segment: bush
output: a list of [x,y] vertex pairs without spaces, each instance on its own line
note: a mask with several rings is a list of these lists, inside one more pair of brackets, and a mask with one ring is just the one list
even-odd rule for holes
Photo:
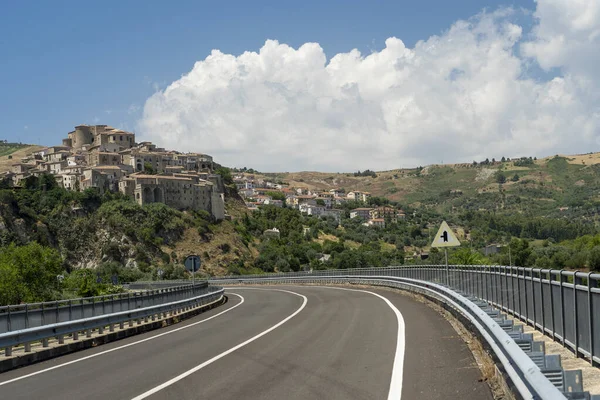
[[596,271],[600,271],[600,246],[595,246],[589,251],[588,258],[588,265],[591,270]]
[[2,249],[0,253],[0,304],[18,304],[24,302],[36,302],[56,300],[60,297],[60,282],[58,277],[63,271],[61,258],[56,250],[42,246],[37,243],[31,243],[24,246],[11,245]]

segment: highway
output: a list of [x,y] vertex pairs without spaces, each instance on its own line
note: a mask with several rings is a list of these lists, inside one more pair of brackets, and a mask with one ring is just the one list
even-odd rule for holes
[[222,306],[173,326],[0,374],[0,399],[128,399],[289,399],[484,399],[493,399],[487,384],[480,381],[481,374],[467,346],[443,317],[425,305],[395,292],[373,288],[353,290],[310,286],[268,286],[256,288],[234,287],[227,289],[228,302]]

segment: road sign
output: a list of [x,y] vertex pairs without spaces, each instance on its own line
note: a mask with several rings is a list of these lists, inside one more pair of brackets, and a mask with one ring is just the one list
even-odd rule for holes
[[196,255],[191,255],[186,258],[186,259],[184,263],[186,270],[190,271],[191,272],[196,272],[200,269],[201,263],[200,257]]
[[460,246],[460,242],[454,233],[445,221],[443,221],[435,237],[431,246],[440,248],[451,247],[456,247]]

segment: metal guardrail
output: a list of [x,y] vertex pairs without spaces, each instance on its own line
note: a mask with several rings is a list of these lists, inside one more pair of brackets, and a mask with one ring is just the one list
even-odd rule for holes
[[80,332],[85,332],[86,337],[91,337],[92,329],[98,329],[99,333],[103,333],[106,327],[111,333],[117,324],[122,328],[127,321],[131,327],[136,320],[140,324],[142,320],[146,320],[150,317],[154,320],[169,313],[176,315],[183,311],[211,303],[223,297],[224,289],[219,287],[209,287],[205,293],[191,297],[130,310],[112,313],[91,317],[50,324],[31,328],[13,331],[0,334],[0,348],[5,349],[5,356],[11,356],[13,347],[23,344],[25,352],[31,351],[31,343],[40,341],[43,347],[48,347],[49,338],[57,338],[59,344],[64,344],[64,336],[71,335],[73,340],[78,340]]
[[193,285],[191,284],[200,285],[205,285],[209,284],[206,281],[196,280],[195,283],[191,280],[161,280],[159,281],[138,281],[127,284],[123,286],[132,290],[148,290],[166,288],[184,286]]
[[[540,269],[502,266],[466,266],[421,265],[396,267],[331,270],[320,270],[308,272],[269,274],[243,277],[246,279],[254,279],[267,276],[272,277],[347,275],[404,277],[440,283],[474,297],[487,301],[559,342],[574,353],[577,357],[583,357],[596,366],[600,366],[600,274],[574,271]],[[229,276],[224,278],[236,279],[236,276]]]
[[4,306],[0,307],[0,334],[25,329],[93,317],[101,315],[143,308],[190,298],[208,292],[208,282],[199,282],[193,288],[191,283],[181,286],[150,290],[139,292],[131,292],[105,296],[101,296],[49,302]]

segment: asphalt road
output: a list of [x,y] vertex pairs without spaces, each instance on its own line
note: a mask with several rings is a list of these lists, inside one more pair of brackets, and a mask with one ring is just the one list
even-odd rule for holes
[[369,292],[317,287],[270,287],[228,289],[229,303],[176,325],[20,369],[0,374],[0,399],[198,399],[387,399],[390,394],[407,399],[492,399],[489,387],[480,381],[480,373],[467,346],[443,317],[425,305],[394,292],[375,289],[364,289]]

